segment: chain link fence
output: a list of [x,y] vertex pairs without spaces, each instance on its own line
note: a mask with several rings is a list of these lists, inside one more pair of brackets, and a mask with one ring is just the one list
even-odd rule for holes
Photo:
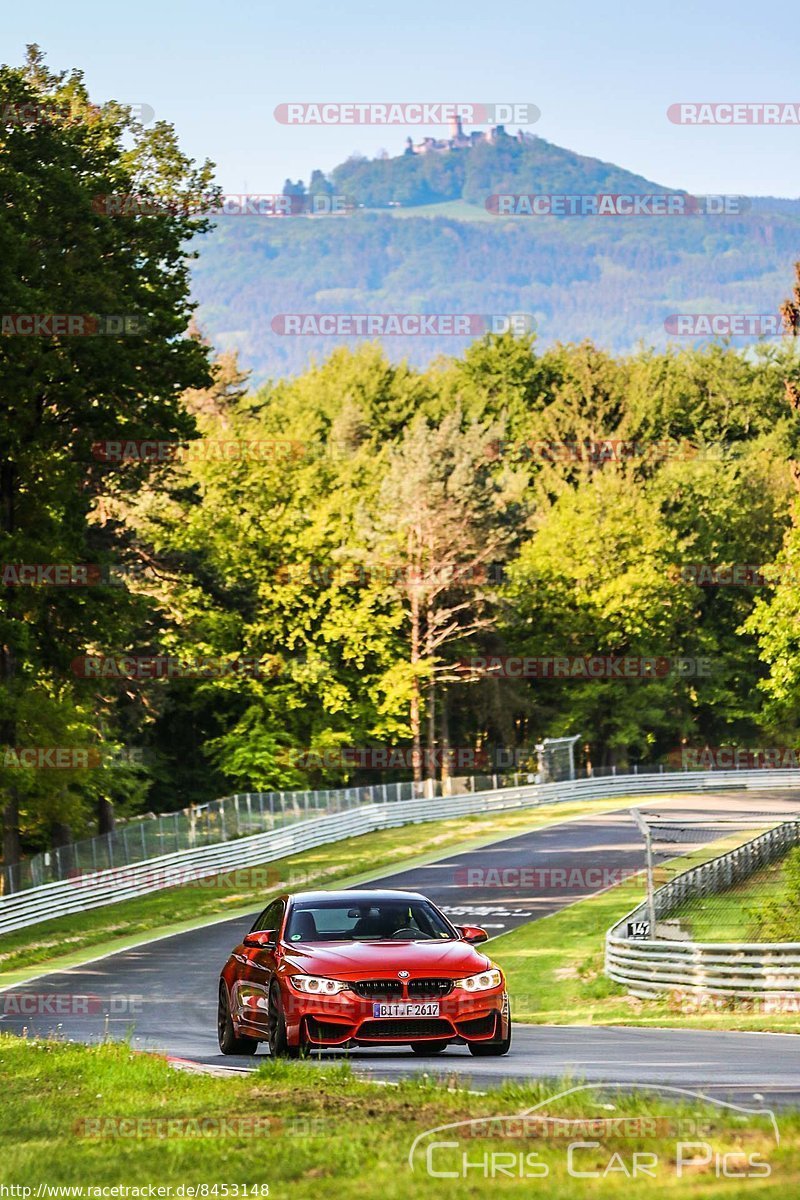
[[[665,823],[654,826],[661,855],[673,855],[677,849],[682,852],[679,861],[680,873],[673,884],[670,880],[677,867],[656,866],[655,883],[662,886],[660,897],[660,914],[669,921],[670,936],[709,942],[749,942],[779,940],[790,935],[800,939],[800,915],[795,910],[781,918],[781,909],[796,902],[792,852],[800,841],[800,823],[788,823],[770,830],[776,818],[753,813],[747,827],[766,831],[743,846],[727,850],[727,840],[742,840],[736,834],[718,844],[718,857],[696,872],[692,872],[692,857],[703,853],[694,843],[699,837],[708,841],[731,832],[725,821],[710,825]],[[737,830],[746,827],[737,822]]]
[[[752,814],[752,822],[773,825],[756,836],[727,850],[717,842],[714,856],[691,867],[684,855],[676,864],[658,865],[652,832],[648,839],[650,885],[647,900],[628,913],[606,934],[606,974],[638,996],[689,991],[745,998],[800,994],[800,940],[797,934],[797,907],[791,898],[792,877],[785,879],[786,865],[800,856],[800,816],[777,824],[775,815]],[[657,829],[663,855],[666,843],[683,844],[701,834],[700,823],[687,823],[691,828],[664,823]],[[789,917],[789,924],[782,928],[757,916],[771,911],[773,918]],[[715,828],[704,823],[706,835]],[[665,883],[662,875],[673,874]]]
[[[612,779],[621,776],[639,776],[637,765],[627,772],[614,767],[587,769],[575,767],[574,754],[579,735],[545,740],[536,747],[536,769],[521,769],[449,778],[444,782],[427,778],[421,785],[410,781],[305,791],[244,792],[161,815],[153,814],[118,822],[114,831],[40,852],[16,864],[0,866],[0,896],[34,887],[71,878],[84,873],[134,864],[175,852],[214,845],[315,817],[340,813],[362,805],[410,801],[544,783]],[[737,771],[705,771],[710,787],[729,788],[737,786],[730,779]],[[688,775],[687,768],[661,765],[643,772],[650,778],[653,774]]]
[[37,854],[17,864],[3,867],[0,876],[0,894],[9,894],[48,883],[74,878],[84,873],[135,864],[175,852],[211,846],[321,816],[338,814],[363,805],[407,802],[416,799],[483,791],[519,785],[520,774],[454,777],[447,779],[445,793],[441,781],[382,783],[359,787],[296,792],[286,791],[239,793],[202,805],[188,807],[175,812],[142,817],[118,823],[114,831]]

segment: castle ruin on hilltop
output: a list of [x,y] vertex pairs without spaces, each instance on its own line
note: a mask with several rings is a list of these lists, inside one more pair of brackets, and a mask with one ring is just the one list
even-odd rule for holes
[[462,119],[458,117],[450,122],[450,137],[445,139],[427,137],[415,144],[411,136],[407,137],[405,155],[415,155],[433,153],[446,153],[455,149],[468,149],[481,144],[496,144],[504,140],[530,144],[535,141],[535,136],[520,129],[514,135],[508,134],[503,124],[492,127],[487,131],[473,131],[468,134],[464,134]]

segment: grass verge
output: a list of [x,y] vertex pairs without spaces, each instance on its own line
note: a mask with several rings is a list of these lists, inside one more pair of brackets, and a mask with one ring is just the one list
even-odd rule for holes
[[234,918],[258,910],[282,890],[357,883],[393,867],[404,869],[458,851],[586,815],[617,810],[636,801],[615,799],[573,802],[408,825],[339,841],[239,872],[232,872],[41,923],[0,937],[0,987],[21,981],[32,967],[65,969],[86,959],[90,950],[98,955],[124,949],[138,942],[206,924],[215,919]]
[[[678,991],[658,999],[643,1000],[628,994],[625,988],[609,979],[604,972],[604,943],[606,930],[645,898],[643,876],[637,876],[558,912],[493,939],[490,953],[507,975],[514,1020],[537,1024],[622,1024],[626,1025],[782,1032],[800,1032],[800,1012],[763,1012],[759,1002],[723,998],[706,1001]],[[753,836],[752,830],[726,838],[666,865],[670,876],[718,855]]]
[[[341,1200],[401,1200],[419,1194],[443,1198],[486,1195],[531,1194],[532,1188],[554,1200],[575,1196],[614,1197],[656,1194],[710,1198],[750,1194],[765,1197],[792,1195],[800,1182],[800,1113],[782,1113],[777,1119],[780,1143],[769,1120],[688,1099],[679,1104],[640,1093],[621,1095],[607,1087],[553,1100],[570,1083],[507,1084],[489,1096],[467,1092],[425,1076],[386,1088],[354,1079],[347,1066],[266,1061],[254,1075],[217,1077],[176,1072],[157,1056],[133,1054],[126,1045],[81,1046],[0,1036],[0,1074],[14,1086],[4,1088],[0,1100],[0,1182],[35,1190],[41,1185],[91,1187],[172,1187],[172,1196],[186,1196],[190,1186],[206,1197],[292,1196],[293,1200],[316,1200],[331,1193]],[[609,1122],[598,1127],[541,1125],[498,1121],[445,1131],[423,1141],[409,1166],[410,1146],[421,1133],[448,1123],[519,1114],[539,1104],[538,1116]],[[573,1169],[594,1174],[580,1178],[569,1174],[567,1142],[583,1143],[573,1153]],[[425,1149],[433,1141],[457,1143],[432,1149],[427,1172]],[[647,1170],[631,1178],[636,1153]],[[749,1172],[740,1190],[729,1174]]]

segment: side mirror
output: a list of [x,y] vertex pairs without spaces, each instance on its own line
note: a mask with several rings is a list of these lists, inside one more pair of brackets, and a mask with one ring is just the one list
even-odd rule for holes
[[272,949],[276,947],[276,935],[277,931],[273,930],[255,931],[247,934],[243,940],[243,945],[250,948]]
[[483,942],[488,940],[488,935],[484,929],[477,927],[467,925],[459,927],[462,939],[472,944]]

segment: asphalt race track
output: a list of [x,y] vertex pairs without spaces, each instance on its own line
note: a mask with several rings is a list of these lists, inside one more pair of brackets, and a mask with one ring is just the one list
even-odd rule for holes
[[[515,1025],[512,1052],[505,1058],[475,1060],[464,1047],[451,1047],[437,1059],[421,1060],[409,1051],[383,1048],[324,1053],[322,1063],[347,1058],[360,1075],[388,1081],[415,1072],[458,1074],[480,1089],[508,1078],[569,1077],[612,1084],[670,1084],[748,1104],[755,1094],[774,1107],[800,1102],[800,1040],[795,1035],[631,1028]],[[158,1050],[198,1064],[251,1071],[261,1058],[226,1058],[218,1053],[215,1023],[218,973],[229,952],[253,920],[237,918],[143,945],[65,971],[46,974],[6,990],[0,1009],[0,1030],[90,1042],[106,1037],[129,1038],[135,1048]],[[421,891],[443,908],[456,923],[482,925],[492,936],[549,913],[619,880],[625,872],[642,869],[643,842],[626,809],[512,837],[371,882]],[[796,812],[800,806],[798,794],[750,791],[654,800],[641,806],[644,811],[687,817]],[[721,835],[704,829],[696,834],[698,842]],[[31,1016],[30,1009],[44,1007],[46,1012]],[[59,1011],[60,995],[68,1012]]]

